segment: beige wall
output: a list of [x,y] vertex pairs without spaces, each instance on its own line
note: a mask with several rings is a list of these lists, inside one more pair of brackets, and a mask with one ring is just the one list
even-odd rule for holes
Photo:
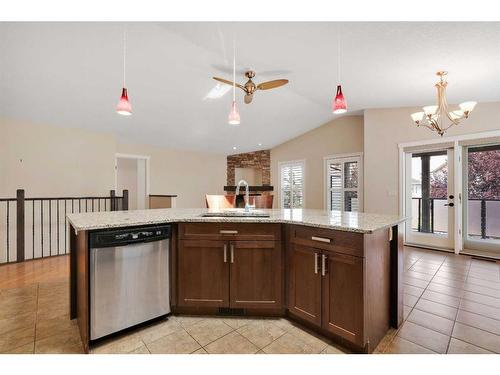
[[14,197],[17,188],[25,188],[27,196],[63,196],[108,195],[115,183],[115,153],[122,153],[147,155],[151,157],[150,193],[154,194],[171,193],[178,194],[177,207],[204,207],[204,193],[221,193],[226,180],[226,155],[221,155],[175,150],[169,150],[143,145],[119,144],[113,135],[82,130],[43,125],[0,119],[0,197]]
[[[439,136],[425,128],[418,128],[413,124],[409,115],[414,112],[422,110],[419,108],[408,107],[404,108],[382,109],[374,109],[364,110],[364,204],[365,212],[384,213],[394,214],[399,212],[399,171],[398,148],[399,143],[431,139],[435,139]],[[459,135],[500,129],[500,102],[492,103],[479,103],[469,119],[448,131],[449,136]]]
[[275,207],[279,207],[279,162],[305,160],[306,166],[306,176],[305,180],[306,197],[305,204],[306,208],[324,209],[325,184],[324,177],[324,157],[335,154],[363,152],[363,116],[347,116],[335,120],[271,149],[271,182],[275,190]]
[[223,194],[223,187],[226,181],[226,156],[218,154],[199,153],[190,151],[170,150],[145,145],[123,144],[118,144],[116,151],[120,153],[150,156],[150,194],[178,194],[175,207],[205,207],[205,194]]

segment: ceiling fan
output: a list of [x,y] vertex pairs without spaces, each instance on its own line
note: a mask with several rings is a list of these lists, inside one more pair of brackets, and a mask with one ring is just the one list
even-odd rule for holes
[[250,70],[245,72],[245,75],[249,80],[243,85],[221,78],[217,77],[212,78],[218,81],[232,86],[234,85],[242,89],[245,93],[244,102],[249,105],[252,102],[253,96],[256,90],[266,90],[276,88],[284,85],[290,82],[286,79],[281,79],[264,82],[256,85],[252,80],[255,76],[255,71]]

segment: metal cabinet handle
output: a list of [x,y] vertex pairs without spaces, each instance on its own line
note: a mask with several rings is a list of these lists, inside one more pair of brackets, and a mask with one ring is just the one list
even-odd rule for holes
[[318,274],[318,259],[319,255],[318,253],[314,253],[314,273],[317,274]]
[[325,243],[330,243],[331,241],[331,239],[327,238],[313,236],[312,235],[311,240]]
[[324,276],[326,275],[326,262],[327,256],[324,254],[322,254],[322,269],[321,273],[323,277]]
[[224,244],[224,263],[227,263],[227,244]]
[[222,234],[238,234],[238,231],[236,230],[220,230],[219,233]]
[[234,244],[230,244],[230,262],[233,263],[234,263]]

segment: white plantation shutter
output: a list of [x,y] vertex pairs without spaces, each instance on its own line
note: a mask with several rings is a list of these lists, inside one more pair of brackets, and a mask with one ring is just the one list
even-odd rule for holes
[[361,209],[360,200],[360,190],[361,184],[360,180],[361,176],[360,166],[361,162],[361,157],[350,157],[348,158],[339,158],[327,159],[325,164],[326,168],[326,176],[327,206],[329,210],[350,211],[358,211]]
[[304,208],[304,162],[291,162],[289,163],[282,163],[280,169],[280,192],[281,208]]

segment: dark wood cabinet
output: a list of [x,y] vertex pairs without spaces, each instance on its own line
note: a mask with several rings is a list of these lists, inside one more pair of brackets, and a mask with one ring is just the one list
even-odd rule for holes
[[228,245],[226,241],[206,240],[179,240],[177,260],[178,264],[177,276],[178,300],[178,305],[200,307],[227,307],[229,304],[229,280]]
[[273,241],[234,241],[229,243],[230,253],[230,307],[237,308],[281,308],[282,304],[282,251],[281,242]]
[[321,326],[321,276],[319,266],[319,260],[322,250],[295,244],[292,244],[288,253],[288,308],[291,313],[318,326]]
[[360,346],[363,346],[363,258],[325,251],[321,255],[322,289],[322,328]]

